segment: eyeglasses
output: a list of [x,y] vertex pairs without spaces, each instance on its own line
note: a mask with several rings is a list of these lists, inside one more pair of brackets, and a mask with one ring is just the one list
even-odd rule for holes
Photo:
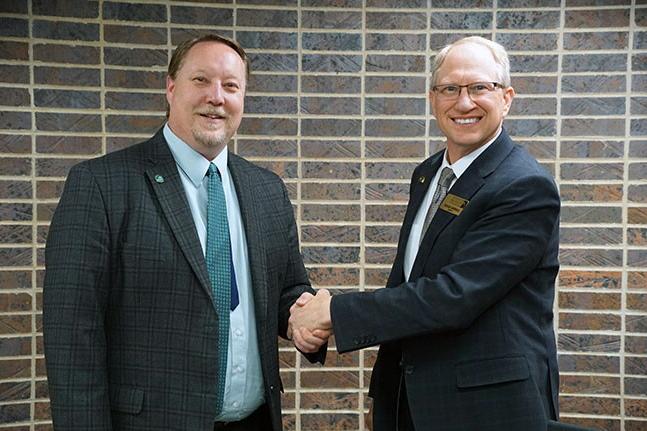
[[462,88],[467,88],[467,92],[471,99],[473,99],[486,96],[497,88],[505,88],[505,86],[496,82],[476,82],[465,85],[451,84],[437,85],[432,87],[432,91],[436,92],[441,97],[447,100],[456,99],[459,97]]

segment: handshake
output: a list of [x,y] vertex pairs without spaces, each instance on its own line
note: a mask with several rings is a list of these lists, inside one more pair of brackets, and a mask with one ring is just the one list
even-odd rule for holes
[[290,309],[290,315],[288,327],[288,338],[292,340],[297,348],[304,353],[315,353],[321,346],[325,344],[332,333],[332,326],[330,310],[331,296],[329,291],[325,289],[321,289],[316,294],[316,296],[306,292],[301,295]]

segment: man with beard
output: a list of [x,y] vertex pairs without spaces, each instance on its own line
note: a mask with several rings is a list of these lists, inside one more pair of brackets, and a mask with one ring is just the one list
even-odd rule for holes
[[[277,335],[286,336],[290,306],[305,292],[312,292],[299,251],[297,232],[292,207],[283,182],[275,175],[228,152],[226,147],[240,125],[250,67],[244,50],[234,42],[213,34],[187,41],[176,48],[169,65],[166,89],[168,122],[148,141],[76,166],[71,170],[50,228],[46,251],[46,272],[44,288],[44,337],[53,421],[56,430],[281,430],[280,393],[282,389],[278,368]],[[309,345],[309,359],[323,362],[326,347],[317,352]]]

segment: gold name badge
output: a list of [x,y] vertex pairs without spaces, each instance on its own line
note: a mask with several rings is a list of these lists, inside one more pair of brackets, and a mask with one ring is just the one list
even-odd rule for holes
[[468,203],[469,201],[458,196],[452,194],[448,194],[441,203],[440,208],[445,211],[457,216],[461,213]]

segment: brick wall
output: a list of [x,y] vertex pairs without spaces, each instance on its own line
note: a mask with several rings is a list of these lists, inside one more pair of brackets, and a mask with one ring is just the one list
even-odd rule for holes
[[[430,58],[439,47],[463,35],[477,34],[496,39],[510,50],[517,94],[507,125],[509,131],[555,175],[563,197],[561,270],[556,310],[561,372],[562,420],[613,430],[647,430],[647,87],[647,2],[643,0],[228,0],[212,1],[0,0],[0,430],[49,430],[48,398],[41,336],[41,307],[44,245],[48,226],[69,167],[79,161],[124,147],[150,136],[163,122],[165,69],[173,47],[185,37],[211,30],[237,39],[251,54],[254,73],[247,99],[245,120],[231,149],[284,177],[297,211],[304,256],[314,284],[338,292],[382,287],[392,260],[407,199],[408,182],[414,166],[443,145],[425,97],[429,84]],[[298,430],[356,430],[364,427],[363,410],[375,349],[338,356],[333,350],[324,369],[307,364],[286,342],[281,347],[286,429]]]

